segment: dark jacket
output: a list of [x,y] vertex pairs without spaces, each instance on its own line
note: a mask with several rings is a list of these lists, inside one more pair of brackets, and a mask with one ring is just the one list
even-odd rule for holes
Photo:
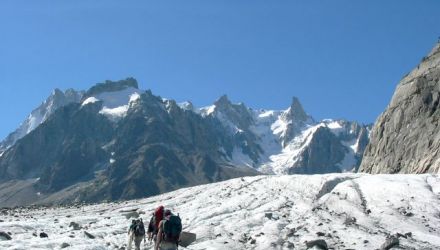
[[155,215],[153,214],[151,218],[149,223],[147,232],[152,234],[155,235],[158,233],[158,228],[156,228],[155,223],[156,225]]

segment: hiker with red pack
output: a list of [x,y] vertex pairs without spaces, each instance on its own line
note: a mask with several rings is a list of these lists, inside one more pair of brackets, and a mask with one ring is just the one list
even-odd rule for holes
[[159,230],[156,238],[157,238],[155,246],[155,250],[177,250],[181,239],[182,227],[181,220],[179,215],[175,215],[171,213],[168,209],[164,211],[164,218],[159,224]]
[[156,208],[150,220],[150,222],[148,226],[148,230],[147,232],[149,241],[154,240],[155,243],[156,241],[156,237],[158,233],[159,229],[159,224],[164,218],[164,207],[162,206],[160,206]]

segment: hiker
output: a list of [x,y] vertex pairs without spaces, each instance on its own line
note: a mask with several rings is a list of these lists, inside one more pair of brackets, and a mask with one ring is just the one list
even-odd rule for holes
[[148,226],[148,230],[147,232],[149,241],[154,240],[152,241],[156,242],[156,236],[158,232],[160,220],[161,221],[163,220],[164,208],[163,206],[160,206],[156,208],[151,218]]
[[131,250],[132,243],[134,240],[135,244],[135,250],[140,250],[140,246],[143,239],[144,239],[144,243],[146,241],[145,236],[145,230],[144,225],[142,219],[137,219],[139,220],[132,220],[132,222],[129,228],[128,232],[129,240],[127,249],[130,250]]
[[182,226],[180,217],[172,214],[170,210],[164,210],[164,218],[159,224],[159,228],[157,236],[157,242],[156,240],[155,250],[177,250],[181,232],[182,232]]

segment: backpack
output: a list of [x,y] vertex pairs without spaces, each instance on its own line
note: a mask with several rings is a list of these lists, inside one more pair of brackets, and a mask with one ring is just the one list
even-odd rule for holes
[[153,217],[154,227],[154,231],[157,233],[159,227],[159,223],[163,220],[164,216],[164,208],[163,206],[159,206],[155,211]]
[[145,230],[144,225],[142,221],[143,220],[137,220],[135,225],[134,226],[134,235],[137,236],[144,236],[145,234]]
[[163,237],[165,241],[175,243],[177,244],[179,242],[180,234],[182,231],[182,227],[181,220],[179,216],[171,215],[169,219],[168,220],[164,220],[163,225]]

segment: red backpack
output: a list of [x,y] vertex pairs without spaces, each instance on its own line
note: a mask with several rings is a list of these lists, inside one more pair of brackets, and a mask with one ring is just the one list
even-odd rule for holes
[[155,210],[154,215],[155,228],[157,231],[159,227],[159,223],[163,220],[164,216],[164,207],[162,206],[160,206]]

